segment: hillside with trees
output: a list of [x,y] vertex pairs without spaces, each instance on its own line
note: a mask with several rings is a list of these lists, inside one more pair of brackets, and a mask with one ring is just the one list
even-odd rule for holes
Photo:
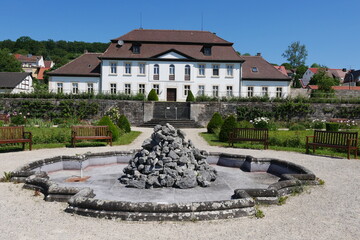
[[34,40],[28,36],[23,36],[14,41],[9,39],[0,41],[0,49],[4,52],[14,53],[18,53],[24,55],[30,54],[34,55],[43,56],[45,60],[51,60],[55,62],[54,68],[57,68],[63,65],[82,54],[86,50],[89,52],[104,52],[110,43],[105,43],[97,42],[91,43],[79,41],[65,41],[63,40],[55,41],[51,39],[43,41],[38,41]]

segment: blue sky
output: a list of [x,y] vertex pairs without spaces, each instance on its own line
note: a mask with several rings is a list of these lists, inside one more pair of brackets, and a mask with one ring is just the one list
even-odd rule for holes
[[234,47],[238,52],[254,55],[259,51],[268,62],[280,64],[287,61],[281,55],[293,41],[299,41],[306,46],[309,53],[306,64],[318,63],[333,68],[349,68],[360,69],[360,61],[358,56],[360,52],[360,1],[356,0],[304,0],[300,1],[290,0],[239,0],[235,1],[191,0],[174,1],[150,0],[125,1],[121,0],[109,0],[105,1],[97,0],[64,0],[60,1],[42,0],[0,0],[1,13],[0,18],[0,40],[10,39],[15,40],[21,36],[29,36],[36,40],[45,40],[49,39],[58,40],[96,42],[109,42],[110,39],[118,37],[132,30],[140,27],[140,15],[142,15],[142,28],[150,29],[201,30],[201,19],[203,14],[203,30],[214,32],[219,36],[234,43]]

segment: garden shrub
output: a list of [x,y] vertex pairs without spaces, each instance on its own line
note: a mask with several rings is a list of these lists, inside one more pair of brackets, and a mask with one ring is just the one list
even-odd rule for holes
[[112,132],[112,139],[113,141],[117,141],[119,139],[120,133],[119,129],[112,121],[109,116],[103,116],[98,123],[98,126],[108,126],[110,131]]
[[158,96],[156,92],[155,89],[153,89],[149,92],[148,97],[148,101],[156,101],[160,100],[158,98]]
[[257,107],[256,107],[241,106],[237,107],[237,120],[240,121],[245,120],[249,121],[259,117],[266,117],[270,118],[273,116],[272,112],[264,110],[264,109]]
[[17,126],[21,125],[25,125],[26,121],[26,116],[24,115],[20,112],[20,113],[15,112],[11,114],[10,115],[10,124],[13,125]]
[[305,126],[301,124],[296,123],[292,125],[289,127],[290,132],[291,131],[301,131],[306,130],[306,127]]
[[125,115],[121,115],[119,118],[118,123],[117,121],[117,126],[121,129],[123,129],[125,133],[131,132],[131,127],[130,123]]
[[259,117],[255,118],[252,122],[255,128],[264,129],[269,129],[269,123],[270,119],[266,117]]
[[311,127],[314,129],[324,129],[325,127],[325,122],[327,121],[323,120],[315,119],[312,121]]
[[4,126],[4,121],[2,120],[0,120],[0,127]]
[[283,144],[284,147],[301,147],[302,145],[300,137],[297,135],[291,137],[286,139]]
[[105,115],[110,117],[110,119],[114,122],[112,123],[118,124],[118,122],[120,118],[120,113],[118,108],[116,107],[112,107],[108,109],[105,113]]
[[287,102],[279,104],[273,107],[273,109],[274,115],[276,119],[281,120],[289,121],[293,118],[297,117],[298,118],[304,118],[309,114],[314,112],[315,111],[311,108],[310,104],[303,103],[301,102],[295,103],[292,101],[287,101]]
[[336,122],[327,122],[326,125],[326,131],[338,131],[340,126],[340,124]]
[[231,132],[237,127],[237,123],[236,119],[233,115],[229,115],[231,116],[227,117],[221,127],[219,135],[219,140],[222,142],[226,142],[228,141],[230,132]]
[[223,123],[223,120],[221,115],[217,112],[215,112],[212,117],[208,124],[207,125],[207,132],[209,133],[213,133],[217,130],[216,129],[222,128],[221,127]]
[[186,100],[186,102],[194,102],[195,100],[195,98],[191,90],[189,90],[188,93]]
[[251,122],[244,120],[239,122],[238,123],[238,127],[241,128],[254,128],[253,124]]

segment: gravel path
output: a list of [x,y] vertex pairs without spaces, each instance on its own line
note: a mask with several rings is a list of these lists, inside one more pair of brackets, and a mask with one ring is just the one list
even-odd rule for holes
[[[131,222],[97,219],[68,214],[63,211],[67,203],[44,202],[41,196],[34,196],[34,191],[22,190],[22,184],[0,183],[0,239],[103,239],[247,239],[354,239],[360,239],[360,161],[307,155],[303,154],[268,150],[254,150],[213,147],[208,146],[198,134],[206,129],[184,129],[188,138],[192,139],[196,147],[212,152],[224,152],[251,155],[255,157],[271,157],[291,161],[304,166],[311,170],[319,177],[325,181],[325,186],[310,187],[306,192],[294,197],[290,196],[285,205],[279,206],[259,206],[266,216],[261,219],[246,217],[237,219],[201,222]],[[11,171],[28,162],[48,157],[60,155],[73,155],[77,153],[125,150],[139,148],[143,140],[150,135],[153,129],[133,128],[144,132],[131,145],[125,146],[65,149],[48,149],[0,154],[0,174],[5,171]]]

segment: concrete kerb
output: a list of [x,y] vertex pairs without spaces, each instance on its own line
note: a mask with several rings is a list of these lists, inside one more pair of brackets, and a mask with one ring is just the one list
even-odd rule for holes
[[253,158],[252,156],[220,153],[209,153],[208,158],[210,163],[215,163],[222,166],[239,168],[244,171],[253,172],[267,172],[280,177],[279,182],[272,184],[266,189],[235,189],[231,200],[204,202],[180,203],[174,203],[168,204],[152,202],[140,202],[110,201],[95,199],[95,195],[92,189],[88,188],[59,187],[56,183],[50,180],[45,172],[41,170],[52,164],[61,163],[59,166],[67,162],[76,160],[82,162],[87,161],[96,156],[120,156],[128,154],[133,154],[136,150],[128,151],[93,153],[75,156],[60,156],[36,161],[28,164],[14,171],[12,176],[12,181],[19,182],[25,182],[24,188],[40,190],[44,195],[46,201],[68,201],[69,205],[65,211],[82,215],[103,218],[118,218],[123,220],[138,221],[162,221],[205,220],[233,218],[255,214],[255,204],[277,204],[280,197],[289,194],[302,191],[304,185],[315,185],[319,184],[315,175],[309,170],[297,164],[276,159],[264,158]]

